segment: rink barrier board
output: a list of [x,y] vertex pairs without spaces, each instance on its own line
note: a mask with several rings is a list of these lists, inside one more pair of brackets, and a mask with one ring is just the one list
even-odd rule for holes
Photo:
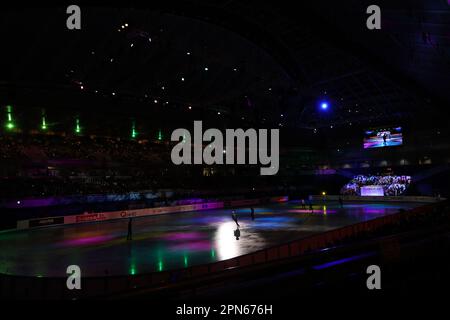
[[343,201],[355,201],[378,202],[413,202],[430,203],[434,203],[446,200],[445,198],[440,198],[425,196],[357,196],[341,195],[343,196],[335,195],[313,195],[312,198],[313,201],[338,201],[341,196]]
[[207,276],[216,273],[235,270],[242,267],[249,267],[292,257],[297,257],[309,252],[315,252],[333,244],[333,242],[356,236],[368,231],[373,231],[385,226],[397,223],[411,215],[423,215],[432,213],[436,205],[428,204],[410,210],[350,225],[264,249],[255,252],[216,262],[179,269],[129,276],[86,277],[82,279],[82,290],[69,291],[66,286],[66,278],[43,278],[0,275],[0,297],[12,297],[17,296],[41,299],[65,299],[95,297],[114,294],[129,293],[135,289],[156,287]]
[[257,205],[267,203],[279,203],[288,201],[288,196],[278,196],[280,197],[275,197],[252,199],[237,200],[210,202],[195,204],[175,206],[151,208],[105,212],[53,217],[49,217],[17,221],[17,229],[21,230],[25,229],[43,227],[94,222],[99,222],[119,219],[123,219],[176,213],[227,208],[244,206]]
[[[375,230],[383,226],[401,221],[406,215],[415,214],[426,214],[431,212],[429,205],[407,211],[344,227],[265,249],[223,261],[180,269],[132,276],[120,276],[83,278],[82,283],[83,290],[76,297],[80,298],[89,296],[93,297],[108,294],[127,292],[134,289],[171,284],[190,279],[241,267],[256,265],[287,258],[301,255],[307,252],[319,250],[327,246],[330,242],[342,240],[348,237],[353,237],[369,230]],[[19,295],[31,298],[47,299],[62,298],[69,299],[74,297],[74,293],[66,289],[66,278],[38,278],[9,276],[0,278],[0,284],[1,296],[12,296]]]

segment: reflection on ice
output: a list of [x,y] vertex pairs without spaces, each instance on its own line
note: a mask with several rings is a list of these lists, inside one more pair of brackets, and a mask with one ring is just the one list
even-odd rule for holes
[[214,238],[217,256],[219,260],[223,260],[232,258],[241,254],[240,249],[239,242],[235,239],[234,235],[234,231],[236,228],[236,224],[232,220],[228,222],[224,222],[220,224],[216,231],[215,238]]

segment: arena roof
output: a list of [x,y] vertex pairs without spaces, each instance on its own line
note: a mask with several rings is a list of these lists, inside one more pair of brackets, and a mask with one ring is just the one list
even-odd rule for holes
[[[82,29],[74,32],[65,28],[65,7],[25,8],[8,7],[0,13],[0,35],[3,40],[0,81],[1,104],[12,103],[28,107],[107,111],[136,116],[148,113],[160,122],[175,123],[194,118],[210,119],[225,123],[241,123],[315,129],[319,128],[380,125],[387,123],[412,122],[418,117],[435,120],[450,101],[450,5],[445,1],[378,1],[382,11],[382,30],[366,29],[366,9],[370,2],[353,0],[343,2],[313,1],[303,4],[275,1],[192,1],[126,5],[133,7],[82,6]],[[323,113],[318,106],[321,101],[327,101],[330,109]]]

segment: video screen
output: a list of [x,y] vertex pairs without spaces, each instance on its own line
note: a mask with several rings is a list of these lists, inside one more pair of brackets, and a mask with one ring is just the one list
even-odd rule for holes
[[373,148],[388,147],[395,146],[399,146],[403,144],[402,127],[388,127],[386,128],[382,128],[365,131],[364,144],[364,149]]

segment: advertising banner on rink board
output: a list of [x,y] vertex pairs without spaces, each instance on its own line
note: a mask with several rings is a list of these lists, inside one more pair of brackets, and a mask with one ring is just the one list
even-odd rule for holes
[[47,218],[35,219],[29,220],[29,226],[30,228],[35,227],[47,226],[63,224],[64,222],[64,217],[53,217],[51,218]]
[[64,224],[80,223],[87,222],[101,221],[135,217],[139,217],[171,213],[182,212],[205,210],[211,209],[215,209],[223,207],[223,202],[215,202],[213,203],[208,203],[188,205],[167,207],[149,208],[132,210],[128,210],[107,212],[69,216],[64,217]]

